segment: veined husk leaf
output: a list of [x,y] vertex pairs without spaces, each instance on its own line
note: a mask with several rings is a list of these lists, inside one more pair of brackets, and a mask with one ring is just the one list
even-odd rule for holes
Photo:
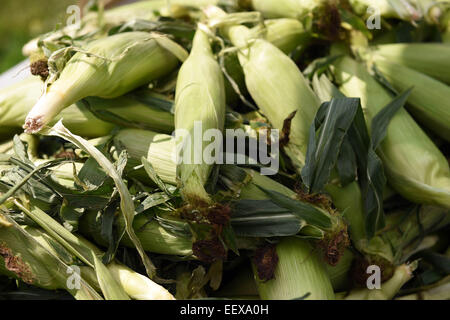
[[[9,129],[3,136],[5,137],[12,136],[16,130],[21,128],[27,115],[38,100],[42,93],[43,87],[43,82],[36,77],[29,77],[26,80],[0,90],[0,127]],[[114,126],[97,118],[82,105],[77,106],[72,105],[60,113],[53,122],[64,118],[64,122],[68,128],[78,134],[88,137],[95,137],[107,135],[112,130]]]
[[395,44],[386,44],[372,47],[368,53],[368,58],[377,60],[383,58],[392,63],[400,64],[430,76],[450,85],[450,59],[447,58],[450,56],[450,47],[448,44],[440,43],[397,43]]
[[134,217],[135,207],[129,191],[124,183],[124,182],[114,166],[100,151],[89,143],[89,142],[78,136],[74,135],[63,126],[61,122],[58,122],[54,127],[50,129],[48,133],[49,135],[58,136],[73,143],[80,148],[91,155],[108,174],[114,181],[120,195],[121,200],[120,203],[121,211],[125,219],[126,224],[125,225],[127,234],[129,235],[136,247],[140,255],[149,276],[154,278],[155,274],[155,268],[142,247],[138,238],[137,238],[132,225]]
[[278,19],[269,19],[264,21],[265,29],[265,33],[262,31],[266,40],[287,54],[291,52],[299,46],[306,46],[310,43],[311,37],[311,33],[301,22],[296,19],[282,18]]
[[122,129],[114,137],[114,141],[117,146],[122,146],[128,153],[130,157],[130,163],[136,166],[140,165],[142,156],[146,158],[157,172],[158,176],[166,183],[174,185],[177,185],[176,166],[176,141],[172,136],[165,134],[161,134],[146,130],[134,129]]
[[[148,252],[169,255],[189,256],[192,255],[192,240],[190,236],[183,236],[169,232],[159,223],[158,219],[154,219],[144,214],[138,214],[133,221],[133,227],[144,249]],[[96,243],[103,245],[107,245],[101,234],[101,225],[96,212],[92,211],[85,214],[80,221],[80,232],[85,235],[93,238]],[[121,244],[130,247],[134,246],[129,237],[125,235],[121,240]],[[117,229],[121,231],[124,227],[124,220],[119,218],[116,222]]]
[[[180,180],[181,189],[185,199],[189,202],[194,200],[203,201],[207,203],[211,201],[204,187],[214,165],[206,163],[212,159],[205,159],[204,150],[209,143],[203,141],[204,132],[215,130],[222,132],[225,120],[225,88],[222,72],[212,52],[208,34],[199,28],[194,38],[193,47],[188,59],[184,62],[178,74],[175,103],[175,122],[177,146],[183,148],[180,153],[179,164],[177,168],[177,174]],[[201,130],[194,129],[196,124],[201,126]]]
[[267,281],[263,281],[257,278],[256,281],[260,297],[264,300],[284,300],[297,299],[309,294],[306,299],[317,300],[333,300],[335,297],[331,283],[323,262],[318,258],[312,246],[305,240],[294,237],[288,237],[281,240],[276,246],[276,250],[279,260],[275,270],[275,278]]
[[[174,126],[174,115],[167,110],[172,101],[149,92],[138,92],[112,99],[105,99],[90,97],[75,103],[63,110],[49,124],[51,125],[62,119],[66,127],[75,134],[90,138],[100,137],[108,135],[114,127],[114,125],[145,128],[166,133],[172,133]],[[43,84],[37,77],[30,77],[23,81],[0,91],[0,122],[1,128],[5,128],[5,139],[21,128],[27,115],[42,94]]]
[[383,58],[376,58],[374,61],[376,67],[397,91],[403,91],[409,88],[414,87],[408,100],[408,109],[415,117],[418,122],[424,124],[427,128],[448,141],[450,141],[450,101],[446,98],[450,96],[450,87],[442,82],[415,70]]
[[[70,232],[40,209],[32,204],[29,210],[17,200],[13,203],[35,221],[51,238],[39,231],[33,231],[33,237],[48,247],[50,244],[52,251],[59,247],[62,248],[56,251],[60,257],[63,252],[64,256],[71,255],[78,258],[88,266],[83,267],[82,276],[87,278],[85,280],[95,287],[102,290],[105,296],[114,299],[122,299],[124,292],[121,292],[121,287],[132,299],[145,299],[152,300],[157,299],[168,300],[172,300],[173,296],[163,287],[155,283],[148,278],[133,271],[125,266],[113,261],[106,266],[107,270],[102,266],[102,261],[95,261],[95,258],[104,254],[95,246],[81,237]],[[101,286],[98,281],[107,282],[112,276],[118,284],[115,289],[109,287]],[[57,241],[57,246],[52,242]]]
[[[404,108],[393,117],[387,130],[387,134],[377,151],[383,162],[388,181],[392,187],[406,198],[414,202],[439,205],[450,208],[450,169],[447,161],[440,151],[417,124]],[[348,97],[360,97],[367,124],[370,127],[373,118],[391,99],[390,95],[383,88],[368,72],[364,65],[348,57],[344,57],[333,63],[336,80],[340,85],[340,90]]]
[[314,94],[307,82],[293,61],[280,50],[268,42],[262,39],[253,39],[250,30],[243,26],[228,27],[224,32],[239,49],[238,56],[244,71],[247,88],[263,114],[268,118],[274,128],[281,130],[284,126],[284,122],[293,112],[297,112],[291,123],[289,138],[289,143],[285,146],[285,150],[296,167],[303,167],[304,164],[310,125],[320,104],[319,100]]
[[[8,227],[0,227],[0,249],[2,253],[0,256],[0,273],[12,276],[25,282],[49,290],[62,289],[66,290],[76,298],[83,300],[102,300],[102,298],[86,281],[82,275],[79,280],[80,288],[69,288],[68,283],[70,266],[51,250],[35,238],[35,235],[29,233],[30,227],[20,227],[14,220],[7,218],[11,225]],[[7,264],[5,259],[10,260]]]
[[78,52],[70,59],[60,74],[58,79],[49,87],[30,112],[25,122],[25,130],[31,133],[38,132],[66,107],[88,96],[95,96],[103,98],[113,98],[118,97],[136,88],[152,81],[173,71],[178,63],[178,58],[185,58],[183,49],[163,35],[141,32],[129,32],[115,35],[91,42],[84,48],[85,52]]

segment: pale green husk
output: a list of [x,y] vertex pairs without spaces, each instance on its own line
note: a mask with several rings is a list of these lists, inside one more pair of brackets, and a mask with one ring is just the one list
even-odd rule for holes
[[[82,101],[77,102],[62,110],[49,124],[51,125],[62,119],[65,126],[74,133],[85,137],[92,138],[108,135],[115,126],[115,124],[100,120],[90,110],[95,112],[111,114],[121,120],[118,124],[125,126],[140,126],[157,131],[168,133],[172,132],[174,127],[174,119],[173,114],[157,107],[144,104],[129,96],[124,96],[113,99],[104,99],[92,97],[86,99],[87,104]],[[15,131],[19,131],[24,122],[27,115],[38,100],[42,93],[43,87],[43,82],[36,77],[30,77],[25,80],[4,89],[0,90],[0,127],[5,129],[4,138],[10,137]]]
[[[440,151],[418,125],[406,110],[402,109],[393,117],[387,130],[387,135],[377,151],[383,162],[388,181],[393,188],[407,199],[417,203],[433,204],[450,208],[450,169],[447,161]],[[348,57],[344,57],[333,64],[336,80],[340,85],[340,90],[348,97],[360,97],[367,124],[370,126],[372,118],[393,99],[378,82],[369,74],[364,65]]]
[[[175,235],[164,229],[156,220],[142,214],[136,216],[133,222],[133,227],[144,249],[149,252],[168,255],[191,256],[192,254],[192,240],[188,237],[183,237],[179,235]],[[102,245],[107,245],[107,244],[101,235],[101,225],[96,212],[89,212],[81,218],[79,228],[81,233],[94,239],[95,242]],[[131,240],[125,235],[120,244],[133,248],[134,246]],[[117,230],[122,230],[124,226],[124,222],[123,219],[118,219],[117,224]]]
[[292,237],[282,239],[277,245],[276,249],[279,259],[275,272],[275,278],[266,282],[256,279],[259,293],[261,298],[265,300],[286,300],[302,298],[309,293],[307,299],[314,300],[331,300],[335,298],[332,286],[324,265],[316,255],[316,253],[306,240]]
[[[175,122],[177,147],[183,147],[184,142],[189,142],[185,150],[181,150],[177,172],[184,197],[188,201],[195,199],[201,201],[210,202],[209,197],[204,187],[214,166],[205,162],[204,154],[205,148],[209,143],[203,141],[203,134],[208,130],[214,129],[222,132],[225,120],[225,88],[222,72],[212,52],[208,35],[199,28],[194,38],[193,47],[188,59],[184,62],[179,72],[177,82],[175,104]],[[201,123],[201,130],[195,130],[195,122]],[[202,141],[197,147],[194,141],[197,139]],[[184,140],[187,134],[190,142]],[[195,161],[198,155],[200,162]]]
[[[26,80],[0,90],[0,128],[9,128],[2,137],[7,138],[13,135],[15,131],[20,130],[25,120],[26,116],[33,106],[38,100],[42,93],[43,85],[42,81],[35,77],[29,77]],[[113,129],[114,125],[100,120],[90,113],[84,105],[72,105],[60,113],[51,123],[55,123],[63,117],[65,125],[72,131],[78,134],[88,137],[95,137],[107,135]]]
[[165,36],[142,32],[129,32],[115,35],[91,42],[83,49],[89,53],[79,52],[72,57],[62,71],[59,77],[39,100],[27,116],[24,128],[31,133],[38,132],[65,108],[85,97],[94,96],[105,98],[113,98],[118,97],[138,87],[146,84],[173,71],[178,63],[177,56],[184,59],[184,50]]
[[380,45],[372,49],[371,55],[374,59],[380,57],[384,58],[390,62],[404,65],[415,70],[419,71],[445,83],[450,84],[450,47],[448,44],[438,43],[397,43],[395,44],[390,44]]
[[376,59],[375,62],[377,68],[388,81],[393,85],[395,89],[402,92],[412,87],[414,87],[408,100],[409,111],[414,115],[416,120],[426,126],[427,128],[448,141],[450,141],[450,100],[447,98],[450,97],[450,87],[443,83],[418,71],[390,61],[386,59]]

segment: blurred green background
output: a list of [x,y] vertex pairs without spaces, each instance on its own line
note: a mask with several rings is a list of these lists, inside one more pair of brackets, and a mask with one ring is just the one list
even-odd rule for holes
[[64,24],[68,17],[66,10],[69,5],[77,4],[78,0],[1,0],[0,13],[0,74],[24,59],[22,52],[22,47],[31,39],[41,34],[53,30],[58,24]]

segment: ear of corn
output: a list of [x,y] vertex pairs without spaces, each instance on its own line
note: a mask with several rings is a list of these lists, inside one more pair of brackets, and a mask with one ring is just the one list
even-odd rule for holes
[[446,98],[450,96],[450,87],[443,83],[430,77],[405,66],[392,62],[386,59],[377,59],[375,62],[377,68],[388,81],[393,85],[395,89],[401,92],[413,87],[411,94],[408,99],[409,109],[418,121],[424,124],[427,128],[448,141],[450,141],[450,101]]
[[101,300],[101,296],[82,278],[80,280],[80,288],[68,288],[67,284],[69,263],[58,257],[52,249],[46,242],[46,240],[42,238],[43,234],[39,232],[33,232],[28,226],[25,230],[13,221],[9,227],[0,227],[0,273],[8,275],[20,280],[26,283],[50,290],[61,289],[66,290],[76,298],[90,300],[94,299]]
[[[91,97],[73,104],[66,108],[49,123],[51,125],[62,119],[67,128],[76,134],[90,138],[105,136],[109,134],[114,127],[113,123],[123,126],[136,126],[151,129],[165,133],[172,133],[174,126],[174,118],[173,114],[156,106],[158,101],[170,105],[172,101],[160,97],[151,93],[139,92],[132,95],[127,95],[112,99],[104,99]],[[10,87],[0,90],[0,127],[8,130],[4,137],[8,137],[21,127],[27,115],[42,93],[43,84],[37,77],[30,77],[25,80]],[[100,120],[95,114],[111,122]],[[139,102],[142,98],[146,102]],[[150,104],[154,102],[155,106]]]
[[[203,133],[212,129],[223,131],[225,119],[225,87],[222,72],[212,52],[208,35],[200,29],[196,32],[193,43],[193,47],[189,57],[183,64],[179,72],[177,82],[175,108],[175,123],[177,143],[181,146],[187,142],[187,148],[180,153],[180,163],[177,169],[183,194],[187,201],[196,200],[206,202],[210,202],[209,196],[204,188],[213,167],[204,161],[203,152],[208,143],[203,141]],[[196,123],[201,125],[201,130],[196,131],[194,127]],[[197,144],[196,140],[202,140]]]
[[[43,84],[38,78],[30,77],[23,81],[10,87],[0,90],[0,128],[11,128],[17,131],[23,124],[27,114],[38,100],[42,92]],[[113,129],[114,125],[100,120],[94,116],[82,105],[77,106],[73,105],[63,111],[53,120],[55,121],[64,118],[64,122],[70,130],[87,137],[95,137],[107,135]],[[8,135],[3,136],[6,138],[11,135],[11,130]]]
[[[383,162],[386,175],[391,186],[402,195],[413,202],[439,205],[450,208],[450,169],[447,161],[440,151],[406,111],[402,109],[393,117],[388,128],[386,137],[378,149],[378,153]],[[344,57],[333,64],[334,68],[334,73],[340,86],[340,90],[348,97],[360,97],[366,120],[369,127],[374,116],[393,99],[370,75],[363,64],[357,62],[348,57]]]
[[[136,230],[136,234],[140,240],[143,247],[146,251],[154,253],[169,255],[189,256],[192,255],[192,240],[188,237],[182,237],[178,235],[174,235],[168,232],[160,225],[158,221],[151,219],[143,214],[141,214],[136,216],[133,222],[133,228]],[[101,234],[101,224],[97,217],[97,212],[89,212],[81,218],[79,228],[81,233],[94,239],[95,242],[102,245],[107,245]],[[134,247],[132,241],[125,235],[120,243],[128,247]],[[123,219],[118,219],[117,224],[117,230],[123,230],[124,224]]]
[[317,256],[310,244],[305,240],[293,237],[282,239],[276,246],[276,250],[279,260],[275,270],[274,279],[266,281],[256,279],[259,294],[262,299],[267,300],[286,300],[302,298],[308,294],[307,299],[318,300],[331,300],[335,298],[332,286],[324,266]]
[[439,43],[399,43],[397,44],[387,44],[374,47],[368,55],[373,56],[374,59],[383,58],[392,63],[395,63],[403,65],[428,75],[445,83],[450,84],[450,59],[448,58],[450,55],[450,45]]
[[[250,30],[243,26],[226,27],[225,32],[235,46],[241,48],[238,56],[244,71],[247,88],[264,115],[268,118],[274,128],[282,129],[285,121],[293,112],[297,112],[291,123],[290,138],[285,150],[297,168],[303,168],[308,142],[309,127],[319,106],[320,101],[314,94],[307,82],[293,61],[280,50],[268,42],[262,39],[253,39]],[[245,48],[252,39],[251,49]]]
[[[243,26],[225,26],[222,31],[239,50],[238,56],[244,71],[247,88],[261,111],[268,119],[273,127],[281,131],[284,126],[284,121],[295,112],[295,115],[290,124],[289,141],[284,149],[299,174],[305,163],[306,151],[308,145],[309,129],[320,104],[319,98],[314,94],[307,81],[293,61],[273,45],[262,39],[254,39],[249,30]],[[364,216],[362,208],[361,194],[358,184],[354,182],[343,188],[329,184],[326,188],[340,212],[353,212],[357,220]],[[211,16],[215,18],[222,18],[226,13],[211,9]],[[354,232],[359,236],[355,241],[359,241],[363,236],[363,226],[355,227],[360,232]]]
[[131,129],[125,129],[120,131],[115,137],[114,140],[117,145],[122,145],[127,151],[131,159],[135,159],[133,165],[139,165],[142,157],[145,157],[155,169],[160,178],[165,182],[173,185],[177,185],[176,168],[176,143],[172,136],[164,134],[158,134],[147,130]]
[[[291,52],[299,46],[305,46],[309,43],[311,38],[311,34],[304,26],[301,22],[295,19],[282,18],[280,19],[272,19],[264,21],[266,31],[264,37],[266,40],[287,54]],[[261,27],[255,27],[256,31]],[[264,34],[264,30],[260,32]]]
[[38,132],[65,108],[87,96],[96,96],[104,98],[114,98],[122,95],[138,87],[167,74],[174,70],[178,63],[177,54],[182,59],[185,51],[166,37],[160,35],[141,32],[119,34],[91,42],[85,49],[88,53],[80,52],[76,53],[69,61],[58,78],[39,100],[27,116],[24,127],[28,133]]

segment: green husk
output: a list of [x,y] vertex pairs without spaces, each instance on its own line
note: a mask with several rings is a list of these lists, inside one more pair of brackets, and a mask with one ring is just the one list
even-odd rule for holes
[[[176,146],[175,139],[168,135],[155,133],[150,131],[137,129],[122,129],[115,135],[114,140],[115,144],[123,147],[128,153],[130,157],[130,164],[136,166],[141,164],[141,158],[145,157],[150,163],[156,171],[160,178],[166,183],[174,185],[177,185],[176,168],[176,153],[175,155]],[[141,174],[136,171],[136,175],[141,178],[146,177],[145,173]]]
[[[261,111],[271,123],[272,127],[282,132],[285,120],[295,112],[295,116],[290,123],[289,140],[284,149],[299,175],[305,163],[310,126],[320,105],[320,99],[314,94],[307,81],[293,61],[280,50],[268,42],[260,38],[255,39],[248,28],[241,26],[224,26],[221,31],[239,49],[238,56],[244,71],[247,88]],[[356,210],[355,216],[363,216],[361,194],[358,183],[354,182],[341,189],[339,183],[326,185],[326,190],[331,196],[335,204],[341,213]],[[217,8],[210,10],[210,18],[222,18],[226,16],[224,12]],[[364,231],[356,233],[359,237],[354,240],[358,242]],[[355,226],[360,230],[364,230],[363,226]]]
[[[162,227],[158,221],[149,217],[145,214],[138,214],[133,221],[133,227],[144,249],[149,252],[168,255],[188,256],[192,255],[192,240],[188,237],[183,237],[179,235],[172,234]],[[96,212],[88,212],[81,218],[79,228],[81,233],[86,236],[91,237],[97,244],[104,245],[108,245],[101,235],[101,223]],[[115,225],[118,235],[125,225],[123,219],[118,218]],[[130,239],[125,235],[120,244],[133,248],[134,246]]]
[[[264,21],[265,29],[267,31],[262,30],[265,39],[281,50],[286,54],[290,53],[299,46],[305,47],[309,44],[312,37],[310,31],[306,29],[304,25],[299,21],[295,19],[282,18],[280,19],[269,19]],[[254,31],[260,29],[260,27],[255,27]]]
[[[450,169],[447,161],[440,151],[406,111],[402,109],[393,117],[387,130],[387,134],[377,151],[384,165],[386,175],[391,186],[404,197],[417,203],[433,204],[450,208]],[[350,97],[360,97],[366,120],[369,127],[374,116],[393,99],[376,80],[369,74],[364,65],[348,57],[344,57],[333,63],[336,80],[340,85],[342,93]]]
[[[132,95],[127,95],[113,99],[105,99],[90,97],[75,103],[63,110],[48,125],[52,125],[62,119],[67,128],[76,134],[90,138],[101,137],[109,134],[115,125],[146,128],[166,133],[172,133],[174,126],[174,119],[173,114],[157,106],[158,101],[162,101],[167,104],[171,104],[171,101],[151,93],[139,92]],[[1,137],[8,138],[21,128],[27,115],[42,94],[43,84],[37,77],[30,77],[25,80],[0,91],[0,127],[6,131]]]
[[450,96],[450,87],[447,85],[433,78],[412,69],[386,59],[378,58],[374,60],[376,67],[382,74],[393,86],[397,91],[402,92],[412,87],[414,88],[411,93],[408,100],[409,110],[415,117],[417,121],[423,124],[429,129],[446,140],[450,142],[450,101],[446,98]]
[[276,250],[279,260],[275,270],[275,278],[268,281],[263,281],[257,278],[256,281],[260,297],[264,300],[288,300],[301,298],[308,294],[307,299],[316,300],[331,300],[335,298],[332,286],[323,263],[318,258],[314,250],[307,241],[294,237],[290,237],[281,240],[276,246]]
[[67,282],[69,275],[67,272],[69,265],[50,250],[28,232],[29,228],[22,228],[16,223],[8,219],[11,223],[9,227],[0,227],[0,273],[20,280],[38,287],[50,290],[62,289],[66,290],[76,298],[84,300],[102,300],[101,296],[82,278],[80,280],[80,288],[68,289]]
[[398,43],[394,44],[388,44],[382,45],[372,48],[370,55],[374,59],[384,58],[390,62],[403,65],[428,75],[445,83],[450,85],[450,59],[447,58],[450,56],[450,47],[448,44],[438,43]]
[[347,249],[336,266],[332,266],[328,264],[325,265],[326,269],[335,292],[345,290],[350,284],[351,267],[354,260],[354,256],[353,252]]
[[39,100],[27,116],[24,127],[28,133],[38,132],[66,107],[88,96],[95,96],[103,98],[113,98],[118,97],[138,87],[146,84],[173,71],[178,63],[177,57],[184,60],[185,56],[184,50],[165,36],[142,32],[129,32],[115,35],[91,42],[83,49],[89,53],[79,52],[72,57],[61,72],[59,77]]
[[[307,47],[311,41],[312,36],[310,31],[299,21],[295,19],[285,18],[279,19],[271,19],[265,20],[263,24],[255,26],[252,31],[256,37],[261,36],[287,54],[298,48],[302,49]],[[227,72],[238,86],[242,95],[247,96],[248,94],[245,84],[245,78],[236,53],[235,52],[225,55],[224,61]],[[239,96],[227,77],[225,82],[227,95],[227,104],[236,104],[239,100]]]
[[[106,299],[124,299],[126,294],[134,299],[164,299],[169,300],[173,299],[172,295],[164,288],[158,285],[149,279],[116,262],[112,262],[105,267],[97,258],[104,254],[94,245],[81,237],[70,232],[40,209],[32,204],[30,209],[25,208],[19,201],[15,200],[14,204],[20,209],[44,230],[28,227],[27,231],[33,239],[37,241],[59,259],[73,263],[75,257],[84,262],[87,266],[83,268],[82,277],[86,277],[86,281],[95,288],[100,288]],[[67,275],[62,285],[61,289],[66,289]],[[106,286],[98,283],[107,281],[112,286]],[[62,268],[65,272],[68,268]],[[49,272],[55,272],[51,268]]]
[[[5,129],[5,132],[1,134],[1,138],[6,139],[13,136],[15,132],[20,130],[28,113],[39,98],[42,92],[43,84],[38,78],[30,77],[25,80],[0,90],[0,128]],[[100,120],[90,113],[85,106],[80,105],[78,106],[73,105],[63,111],[50,123],[54,123],[63,118],[66,126],[78,134],[88,137],[95,137],[107,135],[113,129],[114,125]],[[89,123],[88,127],[85,123]]]
[[[225,28],[224,32],[237,47],[241,48],[238,55],[246,77],[247,88],[264,115],[268,118],[274,128],[282,129],[285,120],[295,111],[297,112],[291,123],[290,138],[289,142],[284,148],[296,167],[304,167],[308,139],[309,127],[319,106],[319,101],[312,91],[307,82],[293,61],[280,50],[268,42],[262,39],[253,39],[250,30],[243,26]],[[250,48],[246,49],[247,43],[252,40]]]
[[99,12],[89,12],[85,15],[83,17],[80,25],[69,25],[60,30],[48,34],[43,37],[39,37],[28,42],[23,48],[22,53],[26,56],[30,56],[40,49],[38,46],[39,41],[50,41],[53,39],[57,39],[65,35],[67,35],[73,38],[88,36],[97,37],[106,35],[101,28],[105,28],[123,23],[135,19],[140,19],[153,20],[156,18],[155,11],[159,10],[167,5],[167,0],[151,0],[149,1],[141,1],[121,6],[104,11],[102,22],[103,26],[99,25]]
[[[177,173],[184,198],[188,202],[196,201],[209,203],[211,199],[204,188],[213,167],[212,163],[207,164],[204,154],[204,150],[209,143],[203,141],[203,134],[209,130],[222,131],[225,123],[225,88],[222,72],[212,52],[208,35],[199,28],[194,38],[193,47],[188,59],[184,62],[178,74],[175,103],[175,122],[177,146],[182,148],[180,154],[179,163],[177,167]],[[202,126],[200,130],[195,129],[196,122]],[[196,140],[201,141],[198,146]],[[213,155],[207,155],[213,158]],[[183,145],[187,142],[187,146]]]

